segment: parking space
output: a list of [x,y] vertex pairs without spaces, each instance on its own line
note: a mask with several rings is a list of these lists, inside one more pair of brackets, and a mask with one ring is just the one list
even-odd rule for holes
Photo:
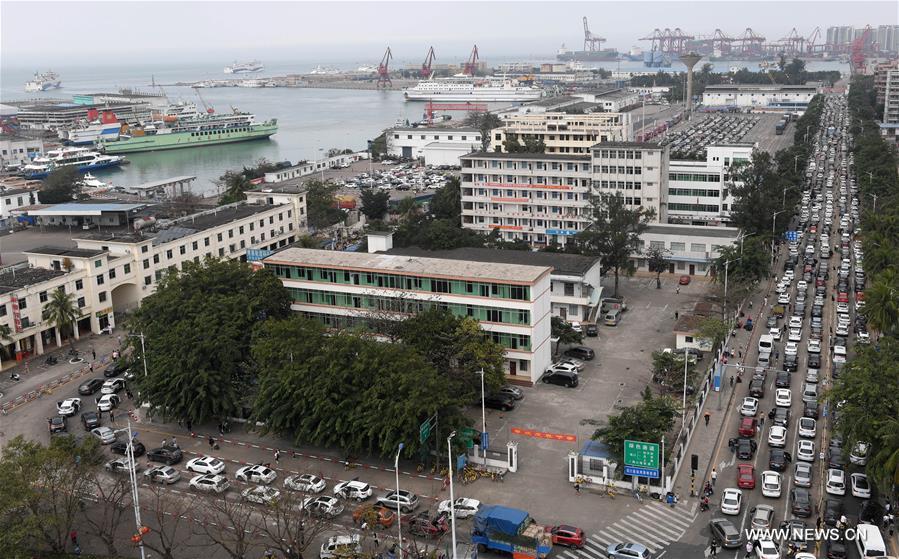
[[695,115],[692,120],[674,128],[668,132],[660,142],[664,146],[670,146],[671,159],[705,159],[705,148],[710,145],[744,142],[750,131],[758,126],[761,119],[761,115],[747,115],[706,113]]

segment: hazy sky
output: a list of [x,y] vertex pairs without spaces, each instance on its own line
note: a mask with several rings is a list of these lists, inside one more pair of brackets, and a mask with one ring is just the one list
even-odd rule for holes
[[649,43],[637,40],[655,28],[678,27],[691,34],[712,34],[717,27],[735,37],[750,27],[772,40],[786,36],[794,25],[806,37],[818,26],[845,25],[863,26],[899,23],[899,3],[892,1],[794,1],[622,2],[429,2],[179,2],[53,2],[0,0],[0,63],[13,67],[84,65],[128,62],[164,64],[170,61],[217,61],[257,57],[269,60],[377,62],[388,44],[399,62],[418,61],[433,44],[440,62],[458,62],[477,43],[483,59],[553,54],[563,41],[570,48],[581,49],[583,38],[581,17],[588,16],[592,32],[608,38],[608,45],[627,51],[632,45],[646,47]]

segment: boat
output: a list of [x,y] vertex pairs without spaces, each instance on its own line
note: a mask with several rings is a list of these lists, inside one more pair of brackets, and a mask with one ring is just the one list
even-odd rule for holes
[[652,68],[671,67],[672,61],[670,55],[664,53],[656,50],[649,51],[644,51],[643,56],[644,66]]
[[124,163],[125,157],[99,153],[83,147],[65,147],[60,149],[48,150],[45,155],[39,156],[23,167],[22,172],[23,176],[30,179],[38,179],[47,177],[51,172],[62,167],[75,166],[80,173],[118,166]]
[[82,188],[84,190],[88,190],[95,192],[109,190],[111,185],[98,179],[88,172],[83,176],[82,180],[78,183]]
[[76,124],[71,128],[58,130],[58,136],[65,144],[80,145],[97,144],[101,138],[112,141],[118,140],[121,126],[113,112],[104,110],[101,115],[97,109],[89,109],[86,119]]
[[522,85],[516,80],[504,77],[490,77],[482,78],[466,76],[457,76],[449,78],[436,78],[420,81],[416,86],[404,89],[404,93],[406,101],[435,100],[452,102],[467,101],[496,102],[512,102],[536,100],[542,97],[544,91],[536,86]]
[[158,121],[128,130],[129,137],[123,137],[114,142],[102,142],[101,147],[106,154],[114,154],[165,150],[231,143],[268,138],[277,132],[277,119],[272,119],[265,122],[256,122],[253,114],[236,111],[229,114],[201,114],[197,117],[180,119],[170,122]]
[[247,73],[257,72],[264,69],[264,64],[257,60],[246,62],[238,62],[236,61],[232,64],[224,68],[224,73],[228,74]]
[[574,61],[615,61],[619,60],[620,55],[618,51],[614,48],[589,51],[572,51],[567,49],[564,44],[557,51],[556,59],[563,62]]
[[26,82],[24,88],[25,92],[39,92],[48,90],[61,88],[61,81],[56,73],[52,71],[47,71],[49,72],[41,73],[35,72],[33,79]]
[[310,71],[310,75],[336,75],[342,73],[338,68],[331,66],[324,66],[318,65]]

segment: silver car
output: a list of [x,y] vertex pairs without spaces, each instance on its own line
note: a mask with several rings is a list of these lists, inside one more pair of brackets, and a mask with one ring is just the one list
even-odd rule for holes
[[144,472],[144,476],[148,481],[165,484],[173,484],[180,480],[181,475],[179,471],[170,466],[156,466]]
[[810,488],[812,484],[813,469],[811,464],[806,462],[797,462],[794,466],[794,471],[793,480],[795,485],[799,487]]
[[108,427],[102,426],[91,430],[91,434],[95,436],[102,444],[110,444],[116,441],[117,436],[115,432]]

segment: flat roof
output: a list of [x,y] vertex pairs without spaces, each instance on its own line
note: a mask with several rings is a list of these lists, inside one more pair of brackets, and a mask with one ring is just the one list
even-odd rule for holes
[[467,247],[448,250],[437,250],[431,251],[415,247],[393,248],[385,253],[390,254],[458,260],[468,260],[482,262],[491,262],[507,264],[522,264],[552,267],[555,273],[566,275],[582,275],[588,272],[599,259],[580,255],[537,251],[525,251]]
[[654,142],[600,142],[592,146],[593,149],[597,148],[618,147],[642,149],[647,150],[662,149],[658,143]]
[[40,189],[36,185],[34,186],[29,186],[14,188],[5,189],[0,189],[0,196],[7,196],[34,192]]
[[99,249],[88,249],[61,247],[44,246],[32,249],[24,250],[24,253],[48,255],[65,257],[84,258],[89,258],[98,256],[103,254],[107,251]]
[[731,239],[736,239],[739,235],[739,230],[735,228],[708,226],[699,226],[685,225],[681,226],[668,224],[669,225],[649,225],[645,232],[650,233],[670,235],[685,235],[683,234]]
[[294,181],[298,178],[304,179],[307,177],[296,177],[287,181],[276,183],[263,183],[252,189],[245,192],[261,194],[271,193],[294,194],[300,194],[308,191],[303,182],[287,182],[290,181]]
[[733,84],[729,85],[712,85],[706,86],[705,91],[712,91],[716,92],[727,91],[766,91],[789,90],[817,90],[820,86],[816,84],[802,85],[745,84]]
[[403,275],[437,277],[452,279],[464,278],[518,284],[532,284],[545,274],[551,273],[550,267],[519,264],[501,264],[449,259],[376,253],[365,253],[310,249],[290,247],[277,252],[264,260],[264,264],[304,265],[333,268],[394,273]]
[[525,106],[536,106],[547,107],[556,105],[560,103],[577,102],[581,100],[581,98],[570,95],[564,95],[562,96],[549,97],[534,101],[525,104]]
[[132,203],[105,202],[71,202],[69,203],[55,204],[47,208],[32,211],[30,215],[39,216],[54,216],[69,215],[98,216],[105,212],[128,212],[138,210],[147,206],[145,203],[136,204]]
[[0,294],[10,293],[17,290],[44,282],[66,274],[68,272],[61,270],[56,270],[34,267],[21,268],[15,269],[0,270]]
[[[397,131],[434,132],[438,133],[443,132],[451,132],[480,133],[479,129],[467,127],[454,128],[446,127],[395,127],[389,130]],[[435,111],[439,113],[439,110]]]
[[179,176],[155,181],[151,181],[134,186],[126,187],[126,189],[133,189],[140,190],[156,188],[180,182],[196,180],[197,176]]
[[590,161],[590,155],[580,154],[544,153],[512,153],[500,152],[476,151],[460,157],[462,158],[511,159],[529,159],[552,160],[569,160]]

